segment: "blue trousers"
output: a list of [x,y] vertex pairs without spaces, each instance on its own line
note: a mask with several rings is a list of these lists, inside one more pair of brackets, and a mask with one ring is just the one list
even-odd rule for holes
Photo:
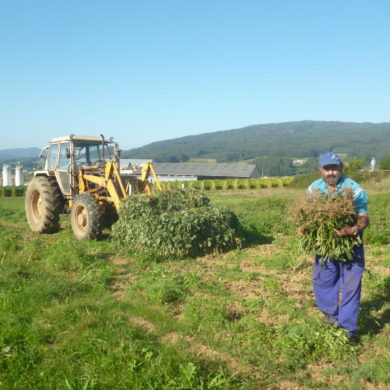
[[349,335],[356,336],[358,318],[360,309],[361,285],[365,262],[363,244],[355,247],[352,261],[344,262],[333,260],[326,261],[322,266],[319,263],[320,256],[316,254],[313,270],[313,288],[317,306],[324,314],[329,315],[331,321],[338,324],[338,326],[347,330]]

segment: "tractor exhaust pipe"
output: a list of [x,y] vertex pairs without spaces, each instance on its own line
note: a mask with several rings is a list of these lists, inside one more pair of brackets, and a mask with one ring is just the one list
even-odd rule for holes
[[104,152],[106,151],[104,149],[105,145],[105,140],[104,135],[101,134],[102,140],[102,155],[103,165],[102,163],[103,174],[105,171],[105,165],[106,165]]

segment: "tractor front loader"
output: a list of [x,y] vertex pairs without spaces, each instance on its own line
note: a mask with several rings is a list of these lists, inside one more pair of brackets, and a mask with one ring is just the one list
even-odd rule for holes
[[[73,135],[52,139],[47,147],[42,150],[41,156],[46,156],[45,166],[43,170],[36,171],[27,189],[25,203],[26,216],[30,227],[34,232],[47,233],[56,232],[59,228],[59,217],[61,213],[70,213],[71,225],[74,235],[78,239],[98,239],[104,227],[110,227],[118,218],[117,211],[120,207],[123,200],[131,193],[144,192],[151,194],[154,185],[161,191],[161,187],[151,162],[146,162],[140,166],[129,165],[121,167],[119,146],[110,139],[106,140],[103,136],[97,137]],[[153,186],[149,181],[149,175],[153,176]]]

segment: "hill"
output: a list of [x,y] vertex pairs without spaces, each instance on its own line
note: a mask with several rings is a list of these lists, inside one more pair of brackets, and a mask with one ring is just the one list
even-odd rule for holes
[[0,150],[0,164],[14,164],[18,162],[22,163],[26,168],[32,168],[34,165],[34,161],[38,160],[38,157],[40,150],[39,148],[32,147],[28,148],[24,148],[6,149]]
[[237,129],[214,132],[157,142],[123,152],[123,157],[130,158],[153,158],[159,162],[172,162],[187,161],[192,158],[214,158],[221,162],[249,160],[264,156],[279,158],[315,158],[322,153],[329,151],[344,153],[351,157],[357,156],[369,159],[374,156],[379,160],[390,154],[390,123],[361,123],[326,121],[300,121],[255,125]]
[[29,148],[22,148],[6,149],[0,150],[0,160],[13,160],[17,161],[17,159],[30,158],[37,158],[40,151],[40,149],[35,147],[31,147]]

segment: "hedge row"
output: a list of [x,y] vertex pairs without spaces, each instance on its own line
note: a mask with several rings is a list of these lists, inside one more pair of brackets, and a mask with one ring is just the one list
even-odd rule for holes
[[281,178],[270,178],[248,179],[230,179],[208,180],[186,181],[179,181],[161,182],[163,189],[179,189],[185,186],[185,188],[195,189],[203,191],[225,190],[248,189],[257,189],[288,186],[292,182],[293,178],[291,177],[285,177]]
[[0,197],[20,197],[25,195],[26,189],[28,187],[24,186],[3,186],[5,187],[0,187]]

